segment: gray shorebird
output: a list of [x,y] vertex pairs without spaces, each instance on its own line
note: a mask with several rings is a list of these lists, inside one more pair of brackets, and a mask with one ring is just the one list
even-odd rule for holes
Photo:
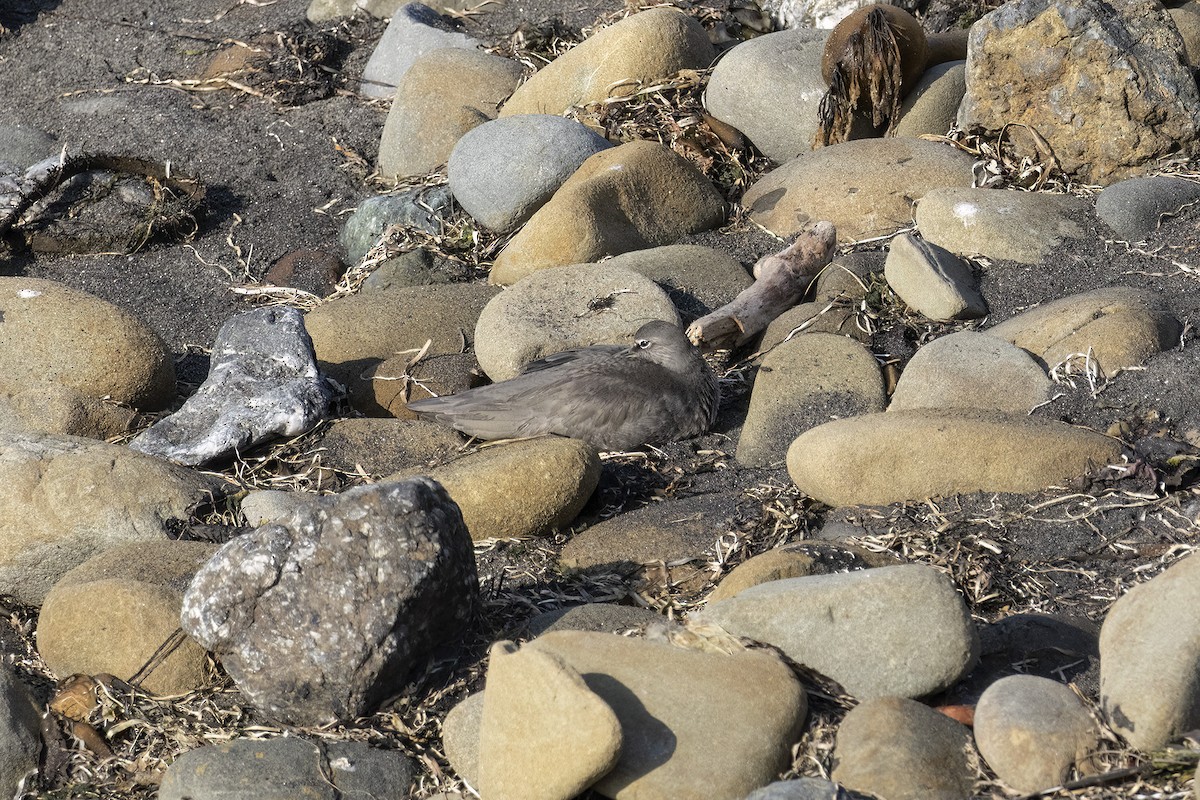
[[412,411],[483,440],[553,434],[585,440],[601,450],[619,450],[691,437],[706,432],[715,420],[719,399],[718,381],[696,348],[679,329],[664,320],[647,323],[636,332],[632,346],[600,345],[561,352],[527,364],[515,378],[451,395],[421,400],[407,405]]

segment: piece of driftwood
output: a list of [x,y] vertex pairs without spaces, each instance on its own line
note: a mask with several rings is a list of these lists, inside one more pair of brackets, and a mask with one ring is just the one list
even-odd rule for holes
[[744,290],[731,302],[694,322],[687,330],[687,337],[696,345],[705,350],[732,349],[745,343],[777,317],[800,301],[815,278],[832,260],[836,245],[836,230],[834,224],[821,220],[799,234],[795,242],[780,252],[760,259],[753,268],[755,282]]

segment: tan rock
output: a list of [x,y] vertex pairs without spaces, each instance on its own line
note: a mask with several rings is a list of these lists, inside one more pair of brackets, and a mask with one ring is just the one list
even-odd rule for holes
[[886,402],[883,380],[877,360],[864,346],[847,337],[813,332],[781,344],[764,357],[754,385],[749,408],[736,450],[738,462],[752,466],[766,466],[783,462],[791,441],[803,432],[832,419],[883,410]]
[[737,566],[725,576],[707,598],[707,603],[714,603],[733,596],[750,587],[778,580],[893,565],[897,562],[892,557],[854,546],[815,541],[804,541],[787,544],[752,557]]
[[1124,287],[1109,287],[1066,297],[1044,304],[987,329],[984,333],[1000,338],[1028,351],[1051,369],[1066,362],[1077,375],[1092,367],[1100,376],[1111,376],[1123,369],[1139,365],[1152,355],[1178,344],[1181,329],[1180,324],[1155,295],[1143,290]]
[[497,116],[499,106],[515,87],[522,73],[521,65],[512,60],[475,50],[447,47],[430,52],[416,61],[405,73],[399,84],[382,133],[379,156],[379,170],[386,177],[423,175],[446,163],[454,146],[466,132]]
[[622,729],[616,714],[586,683],[580,674],[555,654],[527,647],[518,650],[512,642],[496,642],[490,649],[480,737],[480,794],[490,800],[571,800],[616,766],[622,744]]
[[385,480],[397,480],[417,474],[427,474],[442,485],[459,506],[472,540],[534,536],[553,531],[572,522],[598,485],[601,465],[597,452],[584,442],[560,437],[543,437],[486,447],[477,452],[430,470],[409,469],[390,476]]
[[598,32],[536,73],[515,92],[502,109],[501,116],[540,113],[559,115],[572,106],[603,100],[611,94],[625,94],[637,89],[636,81],[650,82],[685,69],[703,69],[709,67],[716,54],[703,28],[689,16],[674,8],[654,8],[633,15]]
[[422,358],[414,364],[415,354],[403,354],[386,359],[366,372],[367,380],[354,382],[350,396],[354,407],[362,409],[377,409],[381,412],[401,419],[412,420],[418,418],[415,413],[408,410],[407,403],[431,397],[453,394],[480,384],[482,380],[477,371],[476,357],[469,353],[443,353]]
[[97,400],[103,398],[145,409],[161,409],[176,395],[174,361],[162,340],[141,321],[111,303],[56,282],[22,277],[0,277],[0,391],[16,394],[54,384],[76,390],[80,396]]
[[858,325],[857,312],[845,303],[835,302],[830,298],[818,301],[799,304],[773,320],[764,332],[758,350],[765,351],[778,346],[790,336],[794,339],[797,335],[824,333],[851,337],[864,344],[869,343],[871,334]]
[[466,697],[448,712],[442,724],[442,736],[443,746],[447,759],[457,774],[471,785],[478,786],[480,775],[480,741],[485,699],[484,692],[480,691]]
[[972,156],[944,145],[910,138],[858,139],[803,154],[766,174],[747,191],[741,203],[749,210],[753,220],[781,237],[791,237],[813,221],[828,220],[836,226],[840,240],[850,241],[888,234],[912,224],[912,203],[937,187],[972,185]]
[[136,428],[139,414],[131,408],[93,397],[88,397],[73,388],[59,384],[45,384],[40,386],[22,390],[14,394],[0,393],[0,430],[14,430],[68,435],[99,439],[105,439],[123,434]]
[[1167,9],[1183,41],[1188,64],[1194,67],[1200,64],[1200,4],[1194,0],[1190,0],[1180,6]]
[[605,256],[674,243],[679,237],[719,225],[724,215],[724,201],[709,181],[693,166],[661,144],[640,139],[598,153],[587,159],[500,253],[491,271],[490,282],[508,285],[537,270],[555,266],[593,262]]
[[976,492],[1034,492],[1086,474],[1089,470],[1115,460],[1121,451],[1119,442],[1085,429],[1023,416],[978,412],[911,410],[861,416],[827,423],[800,435],[789,448],[787,460],[789,474],[802,491],[828,505],[876,505]]
[[[38,650],[52,671],[61,677],[77,673],[90,674],[108,673],[129,681],[178,629],[184,591],[197,570],[217,549],[217,544],[165,540],[123,545],[101,553],[66,573],[47,594],[38,619]],[[157,694],[179,694],[204,686],[206,651],[188,637],[145,677],[142,687]]]

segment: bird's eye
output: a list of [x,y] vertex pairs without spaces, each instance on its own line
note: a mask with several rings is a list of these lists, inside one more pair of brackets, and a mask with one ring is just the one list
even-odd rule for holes
[[651,342],[646,339],[639,339],[635,341],[635,346],[640,349],[645,349],[650,347]]

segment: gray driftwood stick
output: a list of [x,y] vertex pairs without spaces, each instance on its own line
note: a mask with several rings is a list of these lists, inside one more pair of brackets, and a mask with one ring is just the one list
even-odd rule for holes
[[732,349],[745,343],[777,317],[801,300],[813,280],[832,260],[836,245],[836,230],[834,224],[821,220],[799,234],[795,242],[780,252],[760,259],[753,268],[755,282],[740,293],[733,301],[692,323],[686,335],[696,345],[705,350]]

